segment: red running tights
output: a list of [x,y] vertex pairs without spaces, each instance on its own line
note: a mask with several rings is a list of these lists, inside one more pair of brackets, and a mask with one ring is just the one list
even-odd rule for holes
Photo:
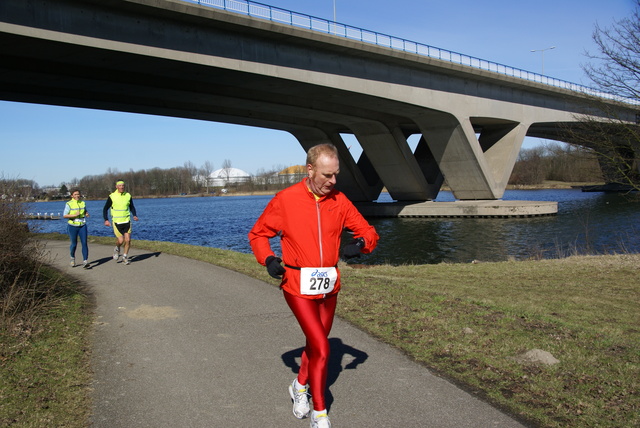
[[309,384],[310,390],[313,400],[313,408],[318,411],[326,409],[325,395],[328,365],[330,350],[328,336],[332,327],[337,300],[337,294],[323,299],[306,299],[284,292],[285,299],[297,320],[306,338],[306,345],[302,354],[300,368],[298,375],[298,382],[303,385]]

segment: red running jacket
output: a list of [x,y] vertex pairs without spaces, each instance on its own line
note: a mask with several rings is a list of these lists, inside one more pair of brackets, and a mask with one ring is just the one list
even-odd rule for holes
[[[307,188],[306,179],[277,193],[267,206],[249,233],[248,237],[255,257],[260,264],[265,265],[266,258],[274,254],[269,243],[269,239],[279,235],[281,240],[282,258],[285,265],[297,267],[329,267],[338,265],[341,235],[345,227],[354,233],[354,238],[362,237],[366,241],[361,253],[370,253],[376,247],[379,237],[374,228],[364,218],[344,194],[336,190],[316,201],[314,194]],[[300,271],[286,267],[280,287],[288,293],[301,297],[311,299],[323,298],[327,295],[301,295],[300,290]],[[338,271],[338,278],[334,289],[330,294],[336,294],[340,288],[340,275]]]

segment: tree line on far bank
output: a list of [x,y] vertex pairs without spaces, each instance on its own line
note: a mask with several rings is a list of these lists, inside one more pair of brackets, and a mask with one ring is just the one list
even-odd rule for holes
[[[122,172],[109,168],[105,174],[91,175],[61,184],[59,188],[42,190],[33,180],[22,180],[0,179],[0,195],[16,195],[26,198],[47,199],[66,198],[72,188],[80,188],[84,197],[92,199],[104,198],[114,190],[114,181],[122,179],[127,183],[127,190],[137,197],[156,196],[206,194],[217,194],[223,187],[233,192],[277,191],[291,184],[291,176],[277,181],[273,179],[282,168],[260,171],[245,181],[237,183],[230,180],[223,186],[214,187],[200,177],[209,175],[211,171],[199,169],[189,162],[182,166],[166,169],[156,168],[145,170]],[[508,184],[517,185],[540,185],[546,180],[566,182],[578,182],[599,183],[604,182],[596,154],[593,150],[559,143],[547,143],[539,146],[521,151]],[[224,162],[227,167],[231,168],[229,160]]]
[[[81,190],[83,197],[90,199],[98,199],[105,198],[115,190],[115,181],[124,180],[127,185],[126,190],[137,197],[156,197],[174,195],[215,194],[220,193],[223,188],[231,192],[277,191],[291,184],[293,178],[297,181],[300,177],[287,176],[278,178],[278,173],[285,167],[275,167],[271,170],[262,169],[256,174],[241,182],[236,182],[230,174],[226,175],[224,186],[213,186],[213,179],[209,177],[213,169],[211,164],[208,160],[202,168],[196,168],[191,162],[187,162],[182,166],[165,169],[159,168],[124,172],[109,168],[105,174],[91,175],[80,178],[74,178],[68,182],[61,183],[59,187],[49,188],[42,188],[34,180],[14,179],[0,177],[0,196],[4,198],[16,196],[20,198],[46,200],[67,198],[71,189],[77,188]],[[232,170],[230,161],[224,160],[222,177],[225,169]]]
[[578,146],[558,143],[553,142],[528,149],[521,150],[509,180],[510,185],[538,185],[546,181],[574,182],[583,183],[604,183],[605,180],[600,166],[597,154],[594,150]]

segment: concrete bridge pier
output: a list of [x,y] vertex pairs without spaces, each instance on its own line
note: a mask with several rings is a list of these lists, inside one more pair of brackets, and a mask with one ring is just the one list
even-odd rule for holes
[[428,188],[429,200],[435,200],[444,182],[444,176],[438,165],[437,161],[430,149],[428,144],[422,135],[414,152],[414,156],[420,167],[429,187]]
[[[338,128],[324,127],[295,127],[288,129],[298,140],[305,151],[317,144],[331,142],[338,148],[341,164],[341,172],[337,187],[347,194],[365,216],[372,217],[486,217],[492,218],[513,217],[530,217],[557,214],[557,202],[547,202],[484,200],[462,200],[455,202],[433,202],[437,195],[444,180],[444,176],[431,149],[439,140],[432,141],[431,146],[423,136],[412,155],[404,133],[399,127],[392,129],[379,122],[349,124],[364,149],[359,161],[355,161],[341,136]],[[520,147],[526,130],[524,125],[503,123],[485,126],[480,138],[466,141],[468,146],[474,143],[485,151],[481,161],[491,163],[491,157],[499,157],[516,142]],[[411,200],[398,198],[398,193],[389,193],[397,202],[389,203],[375,203],[383,188],[383,183],[377,171],[387,174],[391,183],[400,178],[406,178],[405,171],[412,169],[416,184],[426,199]],[[504,171],[498,168],[495,172],[497,177],[503,177],[505,184],[511,169]],[[514,162],[518,154],[508,152]],[[449,134],[454,134],[459,130],[450,128]],[[368,153],[372,154],[373,160],[369,159]],[[458,179],[464,183],[464,177]],[[382,149],[376,144],[383,144]],[[395,147],[389,152],[388,147]]]
[[429,185],[416,159],[411,151],[404,134],[398,126],[388,126],[380,122],[370,121],[363,121],[349,125],[355,135],[367,157],[380,177],[390,195],[393,199],[407,201],[425,201],[430,199]]
[[[456,199],[463,200],[493,200],[501,198],[507,183],[526,133],[526,126],[513,122],[496,119],[478,119],[473,121],[469,118],[461,120],[452,115],[444,113],[434,113],[414,119],[418,124],[430,151],[433,155],[440,171],[444,176]],[[480,137],[476,137],[476,127],[479,131]]]
[[528,126],[521,123],[511,122],[501,123],[491,124],[483,127],[478,141],[493,175],[496,186],[504,190],[506,187],[518,157],[519,152],[525,138]]

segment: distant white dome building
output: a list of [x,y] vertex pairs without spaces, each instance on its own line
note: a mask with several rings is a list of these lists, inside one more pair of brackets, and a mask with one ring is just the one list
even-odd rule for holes
[[209,185],[214,187],[219,186],[225,186],[229,184],[235,184],[244,183],[250,180],[251,178],[250,174],[240,169],[231,167],[233,168],[224,168],[213,171],[210,175]]

